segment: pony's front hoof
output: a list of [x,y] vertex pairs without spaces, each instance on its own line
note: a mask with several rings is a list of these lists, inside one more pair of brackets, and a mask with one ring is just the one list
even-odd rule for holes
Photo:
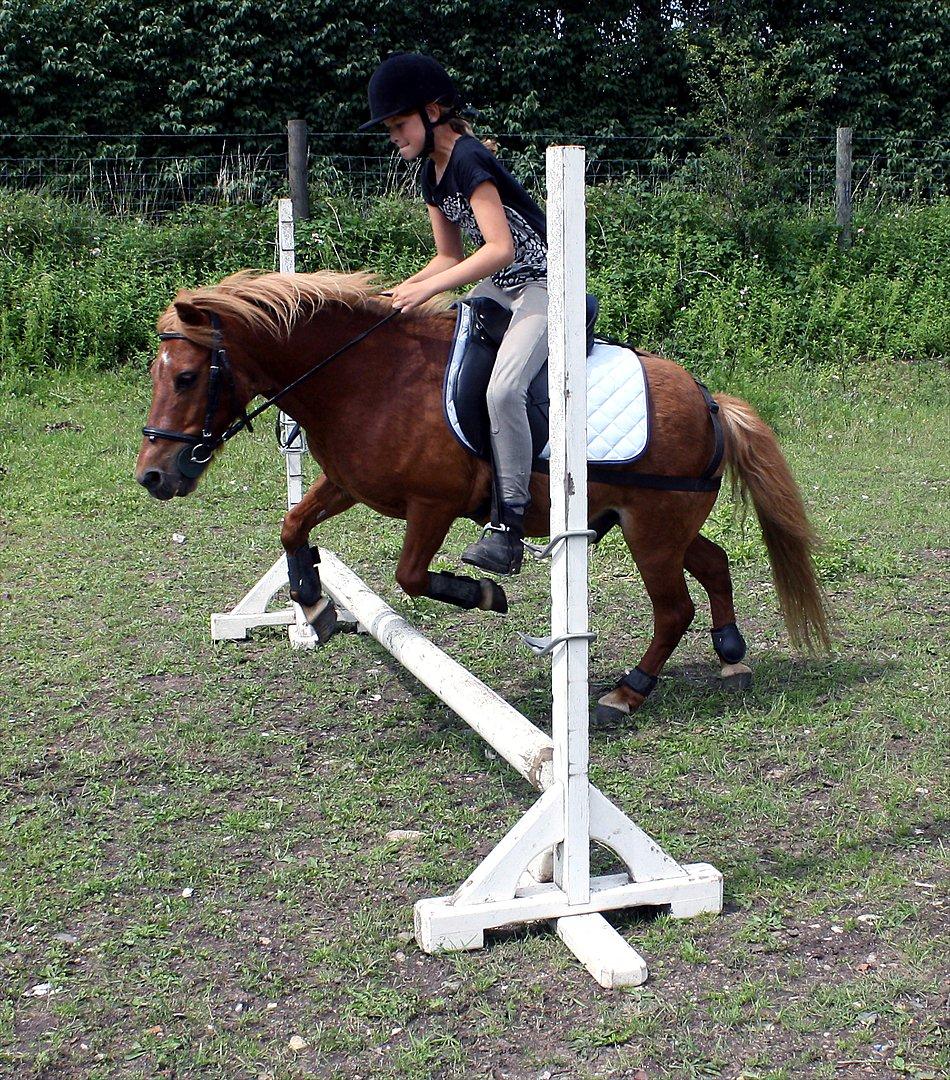
[[720,677],[722,689],[730,691],[744,691],[750,688],[752,683],[752,671],[748,666],[742,663],[723,665],[720,673]]
[[325,644],[336,631],[338,627],[338,616],[333,600],[325,596],[319,599],[315,605],[302,608],[309,623],[313,629],[320,644]]
[[509,609],[506,595],[504,589],[497,583],[487,578],[481,578],[478,582],[481,592],[478,608],[481,610],[492,611],[503,614],[507,614]]

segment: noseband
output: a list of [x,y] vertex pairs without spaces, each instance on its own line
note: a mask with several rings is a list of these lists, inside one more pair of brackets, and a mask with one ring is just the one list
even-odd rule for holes
[[[197,435],[152,427],[143,427],[142,432],[152,442],[159,438],[186,444],[178,454],[177,465],[183,475],[192,479],[199,477],[211,462],[214,452],[244,428],[252,431],[252,420],[311,377],[341,354],[366,338],[374,331],[399,314],[398,309],[393,311],[315,365],[251,412],[247,412],[246,407],[240,409],[241,415],[219,435],[213,435],[212,426],[220,401],[222,382],[227,382],[232,404],[232,415],[238,413],[236,387],[230,360],[222,339],[220,318],[213,312],[208,312],[214,336],[210,350],[210,369],[206,412],[201,434]],[[187,335],[179,332],[159,332],[160,340],[191,340]]]

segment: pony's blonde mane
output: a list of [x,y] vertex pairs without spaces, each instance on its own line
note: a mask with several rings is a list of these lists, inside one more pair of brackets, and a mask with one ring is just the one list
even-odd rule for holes
[[[185,302],[200,310],[234,318],[251,329],[287,337],[301,317],[308,317],[330,305],[339,305],[349,309],[366,308],[386,315],[391,309],[390,300],[380,295],[385,286],[372,274],[325,271],[291,274],[246,270],[228,276],[216,285],[179,291],[173,302],[159,318],[157,328],[161,332],[183,333],[201,345],[210,345],[213,332],[209,324],[198,326],[183,322],[175,308],[176,303]],[[405,317],[428,316],[447,312],[450,300],[441,294],[422,305]]]

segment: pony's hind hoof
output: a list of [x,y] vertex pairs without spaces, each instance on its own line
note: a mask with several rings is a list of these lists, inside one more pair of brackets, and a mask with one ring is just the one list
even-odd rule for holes
[[592,726],[602,728],[615,727],[628,721],[632,710],[630,704],[618,687],[598,699],[597,706],[590,720]]
[[504,589],[497,583],[487,578],[481,578],[478,583],[481,591],[481,595],[478,605],[479,609],[504,614],[508,613],[508,602]]
[[321,645],[326,643],[338,629],[338,618],[337,611],[333,602],[329,597],[324,596],[319,599],[315,605],[303,608],[306,617],[314,631],[318,641]]
[[720,673],[721,685],[722,689],[734,692],[740,692],[749,689],[752,684],[752,671],[747,665],[739,663],[723,666]]

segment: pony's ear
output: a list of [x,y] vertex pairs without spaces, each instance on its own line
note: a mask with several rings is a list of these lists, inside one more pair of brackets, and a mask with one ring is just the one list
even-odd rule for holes
[[208,320],[201,310],[191,303],[183,300],[176,300],[174,303],[175,310],[182,324],[189,326],[198,326],[207,325]]

